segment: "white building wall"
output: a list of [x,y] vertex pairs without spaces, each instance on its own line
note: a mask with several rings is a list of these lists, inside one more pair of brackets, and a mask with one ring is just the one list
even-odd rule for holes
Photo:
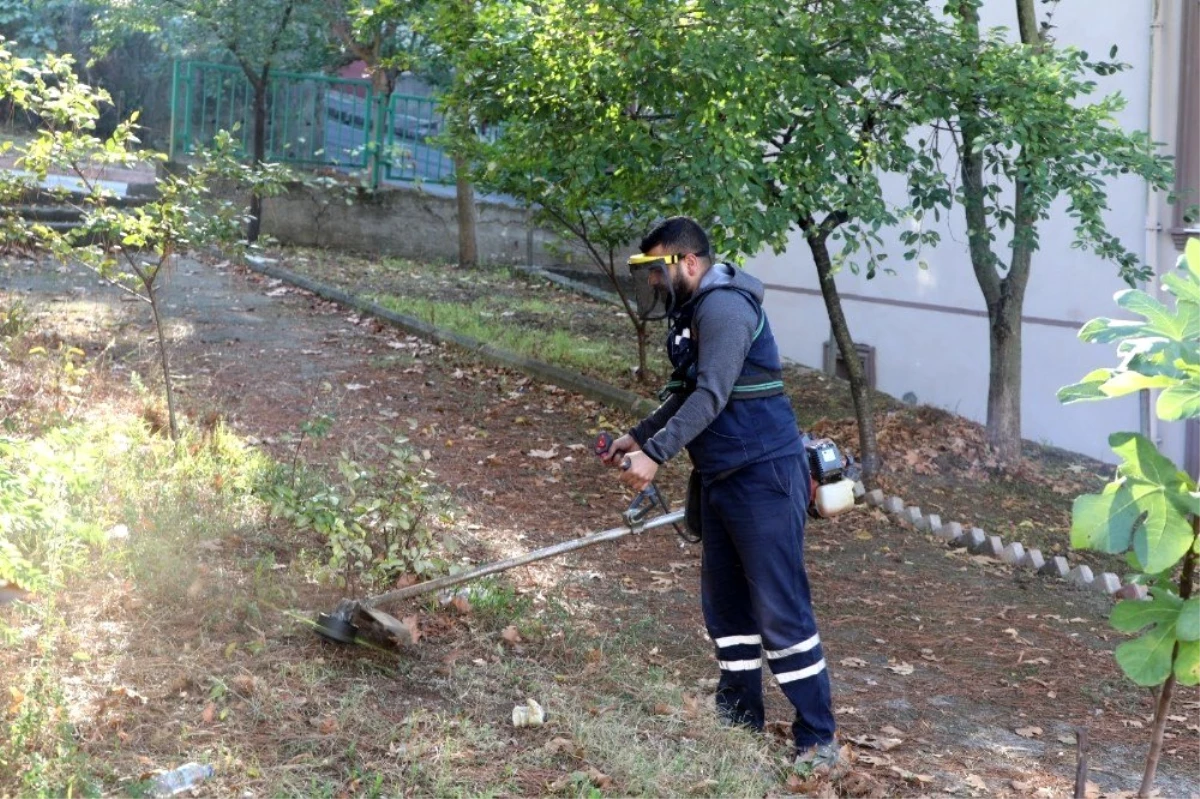
[[[875,347],[877,387],[899,398],[911,391],[920,402],[941,407],[981,422],[985,420],[989,363],[986,309],[969,263],[962,209],[955,207],[938,225],[943,243],[922,253],[930,268],[926,271],[901,258],[905,248],[893,236],[885,238],[890,256],[884,264],[897,272],[869,279],[846,270],[836,280],[854,340]],[[1025,301],[1022,408],[1023,437],[1112,461],[1106,437],[1115,430],[1138,430],[1141,422],[1137,397],[1063,406],[1055,398],[1056,391],[1097,367],[1117,365],[1114,347],[1079,343],[1077,329],[1092,317],[1121,315],[1111,298],[1126,285],[1116,277],[1116,266],[1074,248],[1073,223],[1063,212],[1040,224],[1040,241]],[[1150,127],[1152,3],[1103,2],[1058,4],[1054,32],[1060,44],[1075,44],[1099,58],[1115,43],[1119,57],[1135,68],[1100,80],[1099,94],[1119,91],[1129,102],[1118,121],[1129,130]],[[747,269],[768,284],[766,306],[784,357],[819,368],[830,332],[810,253],[802,237],[794,233],[784,254],[763,253],[748,261]],[[1147,192],[1143,180],[1128,178],[1111,184],[1108,226],[1132,252],[1155,259],[1160,273],[1172,267],[1178,254],[1165,234],[1147,236]],[[1013,0],[989,0],[984,7],[984,24],[1017,27]],[[1182,425],[1159,429],[1166,453],[1179,461],[1183,452]],[[904,201],[903,181],[895,178],[888,188],[897,204]],[[1161,141],[1172,138],[1174,123],[1159,123],[1154,132]]]

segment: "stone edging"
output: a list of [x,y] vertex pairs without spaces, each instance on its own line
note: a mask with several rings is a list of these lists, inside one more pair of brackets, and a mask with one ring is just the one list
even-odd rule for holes
[[537,266],[514,265],[511,268],[518,272],[539,278],[564,287],[570,290],[613,305],[622,306],[621,298],[615,293],[604,290],[583,282],[574,280]]
[[[497,363],[518,369],[608,405],[637,414],[647,414],[657,406],[652,401],[597,380],[497,348],[475,339],[438,328],[417,318],[398,313],[259,259],[247,259],[243,261],[253,271],[291,284],[324,298],[369,314],[424,339],[455,346]],[[1048,562],[1039,550],[1015,541],[1006,544],[998,535],[990,535],[977,526],[966,530],[957,522],[943,523],[937,514],[922,515],[920,507],[906,504],[899,496],[886,497],[880,488],[867,492],[861,483],[855,483],[855,496],[869,506],[880,508],[895,520],[941,540],[955,548],[965,548],[973,554],[982,554],[1013,566],[1069,581],[1075,586],[1123,599],[1147,599],[1147,588],[1137,583],[1124,583],[1115,573],[1107,572],[1095,577],[1089,566],[1082,564],[1071,567],[1065,556],[1054,556]],[[542,277],[571,288],[597,290],[538,268],[522,267],[520,271]]]
[[923,515],[919,506],[908,505],[898,496],[885,496],[881,489],[866,492],[861,483],[856,483],[855,492],[868,506],[877,507],[896,520],[919,531],[927,533],[955,548],[965,548],[973,554],[981,554],[1016,567],[1030,570],[1040,574],[1066,580],[1080,589],[1089,589],[1120,599],[1147,599],[1146,586],[1134,583],[1123,583],[1119,576],[1108,571],[1094,576],[1090,567],[1082,563],[1072,568],[1064,556],[1055,556],[1047,561],[1039,549],[1026,547],[1019,541],[1005,543],[998,535],[990,535],[980,528],[973,527],[966,531],[959,522],[943,523],[937,514]]
[[595,379],[501,349],[472,338],[442,329],[414,317],[392,311],[376,303],[356,297],[340,290],[271,264],[264,259],[243,258],[245,265],[253,271],[301,288],[323,298],[371,315],[424,339],[439,343],[453,345],[496,363],[517,369],[610,406],[636,414],[647,414],[658,406],[653,401]]

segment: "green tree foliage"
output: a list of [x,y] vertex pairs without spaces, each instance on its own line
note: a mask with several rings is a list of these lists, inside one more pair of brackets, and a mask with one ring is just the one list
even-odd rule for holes
[[168,348],[157,289],[158,279],[177,253],[213,242],[235,240],[246,215],[234,202],[209,198],[209,184],[218,181],[245,186],[259,196],[278,192],[290,175],[276,165],[243,166],[236,161],[233,139],[226,133],[219,135],[214,149],[183,175],[168,175],[157,182],[157,197],[141,205],[125,206],[103,183],[90,177],[95,167],[106,165],[127,166],[156,156],[136,151],[135,116],[120,123],[109,137],[96,135],[96,121],[108,94],[78,81],[71,58],[47,55],[37,60],[13,57],[0,42],[0,98],[36,115],[43,121],[34,138],[5,148],[15,150],[19,172],[9,172],[0,183],[0,200],[7,202],[46,191],[37,186],[52,174],[74,176],[82,189],[59,199],[76,205],[83,214],[79,227],[63,231],[39,222],[22,220],[12,208],[0,215],[6,236],[48,251],[63,262],[77,262],[150,306],[154,320],[165,385],[172,439],[178,436]]
[[[835,278],[837,267],[863,264],[871,275],[885,256],[874,248],[880,228],[898,221],[897,211],[885,198],[878,179],[882,171],[905,171],[917,154],[904,135],[924,117],[916,82],[927,73],[926,54],[905,42],[936,22],[923,2],[790,3],[779,0],[679,0],[663,3],[621,0],[604,4],[491,2],[482,4],[473,53],[463,61],[463,89],[483,117],[504,123],[504,137],[482,158],[481,181],[533,203],[537,213],[585,241],[596,262],[612,274],[612,252],[633,242],[651,219],[670,213],[691,213],[709,226],[719,251],[735,258],[786,246],[790,231],[800,229],[813,254],[834,335],[850,371],[866,476],[878,466],[866,380],[841,309]],[[915,250],[929,234],[916,233],[910,242]]]
[[[1194,478],[1182,471],[1146,437],[1131,433],[1114,433],[1109,441],[1120,460],[1116,477],[1100,494],[1077,497],[1072,510],[1071,546],[1127,555],[1130,564],[1144,574],[1138,579],[1150,585],[1151,601],[1124,600],[1115,607],[1110,621],[1118,631],[1141,635],[1117,646],[1116,659],[1124,673],[1139,686],[1162,686],[1156,711],[1151,750],[1140,795],[1147,796],[1153,779],[1174,684],[1200,685],[1200,597],[1192,596],[1200,547],[1200,491]],[[1122,363],[1116,368],[1097,369],[1058,393],[1063,403],[1123,396],[1142,389],[1160,389],[1155,413],[1165,422],[1200,418],[1200,241],[1191,240],[1177,271],[1162,278],[1166,289],[1176,298],[1174,311],[1142,290],[1130,289],[1116,294],[1116,303],[1142,320],[1094,319],[1079,331],[1082,341],[1115,344]]]
[[1004,29],[980,30],[978,10],[983,0],[954,0],[944,10],[953,22],[928,33],[922,45],[928,56],[927,70],[938,76],[938,85],[925,90],[938,126],[921,142],[924,152],[910,173],[910,189],[915,215],[938,214],[938,209],[960,206],[965,216],[972,268],[985,299],[989,317],[990,366],[987,421],[988,440],[1005,464],[1016,463],[1021,451],[1021,324],[1023,303],[1042,224],[1050,219],[1052,206],[1063,197],[1074,225],[1075,246],[1115,263],[1121,277],[1130,283],[1148,277],[1148,268],[1105,226],[1110,181],[1124,174],[1140,176],[1156,191],[1170,188],[1171,165],[1144,132],[1126,132],[1115,122],[1126,101],[1116,93],[1095,99],[1098,78],[1127,69],[1111,50],[1108,60],[1095,60],[1077,48],[1057,46],[1034,20],[1034,0],[1016,0],[1022,41],[1012,42]]
[[[324,65],[327,59],[329,38],[323,4],[320,0],[259,0],[255,3],[236,0],[129,0],[125,3],[112,5],[111,17],[152,32],[173,52],[181,56],[214,55],[229,59],[241,69],[252,87],[254,118],[251,133],[251,161],[256,166],[265,160],[270,82],[273,71],[290,67],[300,69]],[[246,236],[252,244],[261,232],[262,196],[252,191]]]

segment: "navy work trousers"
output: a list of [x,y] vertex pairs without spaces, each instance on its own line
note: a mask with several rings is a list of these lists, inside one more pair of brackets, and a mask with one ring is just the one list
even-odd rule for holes
[[702,604],[707,630],[715,645],[720,674],[717,695],[717,709],[731,721],[761,730],[764,724],[762,660],[764,654],[775,678],[796,710],[793,732],[797,750],[834,740],[830,682],[811,605],[810,591],[803,558],[804,530],[809,491],[808,469],[801,454],[755,463],[703,488],[701,500],[701,523],[703,535]]

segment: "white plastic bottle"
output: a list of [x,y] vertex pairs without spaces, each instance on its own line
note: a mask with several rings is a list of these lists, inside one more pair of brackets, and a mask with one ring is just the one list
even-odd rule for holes
[[216,769],[211,765],[203,765],[193,762],[182,765],[175,769],[156,776],[151,783],[151,792],[154,797],[170,797],[194,787],[202,781],[212,776]]
[[819,515],[824,518],[831,518],[851,509],[855,506],[854,489],[854,481],[846,478],[834,483],[822,485],[817,488],[815,498],[815,506]]

